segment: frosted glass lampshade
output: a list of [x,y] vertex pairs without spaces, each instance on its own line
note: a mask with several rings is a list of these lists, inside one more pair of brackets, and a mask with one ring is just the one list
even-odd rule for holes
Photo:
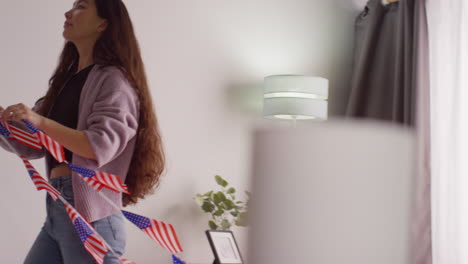
[[264,99],[263,116],[267,118],[288,119],[327,119],[328,113],[328,80],[324,78],[311,76],[297,75],[273,75],[264,78]]

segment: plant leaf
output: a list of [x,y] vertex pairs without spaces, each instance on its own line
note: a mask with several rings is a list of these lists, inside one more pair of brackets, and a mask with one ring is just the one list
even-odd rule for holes
[[213,200],[216,205],[218,205],[226,200],[226,198],[223,192],[218,192],[214,194],[214,198]]
[[231,214],[232,216],[237,217],[239,213],[238,211],[232,211]]
[[215,204],[216,204],[215,199],[216,195],[215,194],[217,193],[212,192],[209,198],[208,199],[214,203]]
[[212,214],[215,216],[220,216],[224,214],[224,210],[223,209],[219,209],[214,213]]
[[201,206],[204,211],[208,213],[211,213],[214,209],[215,207],[211,202],[205,201],[202,206]]
[[228,189],[227,192],[228,194],[232,194],[236,192],[235,188],[233,187],[232,187]]
[[222,176],[216,175],[215,178],[216,182],[223,187],[226,187],[228,184],[228,182],[221,177]]
[[202,196],[210,197],[213,192],[214,191],[211,191],[206,193]]
[[229,229],[231,226],[231,224],[227,219],[223,219],[221,223],[221,226],[223,230],[229,230]]
[[209,228],[212,230],[217,230],[218,226],[216,224],[213,220],[210,220],[209,223]]
[[233,209],[235,205],[234,204],[231,200],[227,199],[224,201],[225,208],[228,210],[232,210]]
[[195,202],[201,207],[203,205],[204,201],[204,197],[202,195],[198,194],[197,194],[194,199],[195,199]]
[[221,201],[225,201],[227,199],[224,193],[220,191],[219,193],[218,191],[218,195]]
[[225,199],[225,197],[223,193],[221,192],[217,192],[219,193],[215,193],[213,199],[214,203],[217,205],[224,201]]
[[238,226],[241,226],[246,227],[248,224],[248,213],[246,212],[241,212],[238,216],[236,222],[235,220],[235,224]]

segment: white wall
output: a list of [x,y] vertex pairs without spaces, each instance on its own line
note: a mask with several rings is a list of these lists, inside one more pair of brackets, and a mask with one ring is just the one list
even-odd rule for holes
[[[351,67],[353,40],[353,21],[363,0],[238,0],[234,1],[208,0],[191,1],[187,0],[146,0],[126,1],[140,42],[168,156],[168,172],[156,194],[128,210],[175,224],[186,252],[180,255],[189,262],[210,263],[212,257],[204,232],[209,215],[201,213],[192,199],[195,193],[203,192],[215,187],[213,176],[219,174],[225,177],[240,190],[248,189],[251,152],[250,128],[258,119],[261,106],[261,83],[265,75],[290,73],[318,75],[330,79],[330,111],[332,115],[342,113],[347,94],[347,85]],[[63,41],[61,35],[64,19],[63,14],[73,1],[59,1],[1,0],[0,17],[1,46],[0,53],[1,90],[0,105],[5,106],[20,102],[31,104],[46,91],[48,80],[55,66]],[[34,190],[18,158],[1,150],[0,155],[3,188],[0,197],[1,222],[0,251],[4,263],[21,263],[44,220],[44,194]],[[128,225],[129,236],[127,257],[139,263],[170,263],[170,255],[153,243],[132,226]],[[247,251],[246,230],[234,228],[243,252]],[[44,165],[40,161],[35,163],[44,172]]]

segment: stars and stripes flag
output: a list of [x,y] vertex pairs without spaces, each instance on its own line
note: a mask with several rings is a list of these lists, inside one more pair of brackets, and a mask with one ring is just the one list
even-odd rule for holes
[[5,124],[7,129],[8,129],[10,136],[10,138],[37,150],[42,150],[42,145],[39,139],[36,135],[30,133],[11,125],[6,122]]
[[41,176],[40,175],[32,165],[26,158],[25,156],[20,156],[33,182],[36,187],[37,190],[46,190],[55,202],[57,200],[60,195],[61,195],[59,191],[57,190],[51,185]]
[[91,254],[98,264],[103,264],[104,258],[108,251],[108,249],[104,242],[97,232],[93,228],[90,223],[83,218],[79,214],[71,205],[65,202],[64,204],[67,212],[86,250]]
[[3,136],[9,137],[10,135],[10,134],[4,122],[5,121],[0,121],[0,134],[5,135]]
[[94,258],[99,264],[103,264],[105,255],[106,255],[108,250],[104,243],[90,227],[80,216],[73,221],[73,224],[85,248]]
[[[79,217],[81,217],[79,213],[68,203],[64,203],[64,205],[68,215],[72,222],[73,222]],[[86,221],[88,224],[90,223]]]
[[123,192],[129,194],[127,186],[122,182],[121,178],[115,175],[108,173],[96,171],[71,164],[68,164],[68,166],[72,171],[81,175],[87,183],[97,191],[101,191],[103,188],[107,188],[113,191],[118,193]]
[[137,263],[123,258],[120,258],[120,263],[123,264],[135,264]]
[[163,222],[152,219],[142,216],[126,211],[122,210],[125,217],[143,231],[151,238],[160,244],[164,248],[173,254],[175,254],[183,251],[174,228],[171,224],[167,224]]
[[41,145],[45,147],[51,154],[59,163],[66,161],[64,150],[62,146],[43,132],[32,125],[30,122],[23,120],[23,122],[34,134],[34,135]]
[[182,261],[182,260],[178,258],[174,255],[172,255],[173,263],[174,264],[186,264],[186,263]]
[[[68,215],[75,227],[81,239],[84,244],[85,248],[95,259],[99,264],[103,263],[103,260],[109,249],[106,245],[103,240],[94,229],[90,223],[85,219],[68,203],[64,203],[66,210]],[[123,264],[136,264],[136,263],[124,258],[119,257],[120,263]],[[93,233],[85,240],[83,240],[84,236],[79,233],[80,232],[87,234]],[[79,229],[78,230],[76,222],[81,229]]]

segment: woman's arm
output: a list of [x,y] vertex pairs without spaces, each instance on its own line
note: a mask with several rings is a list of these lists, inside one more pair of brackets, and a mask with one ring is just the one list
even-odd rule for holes
[[96,160],[96,157],[85,133],[65,126],[60,124],[37,113],[23,104],[17,104],[8,107],[2,112],[0,111],[0,118],[9,121],[13,121],[20,122],[24,120],[28,121],[51,137],[64,147],[76,154],[82,157],[89,159]]
[[96,160],[95,155],[88,139],[86,135],[83,131],[76,130],[65,126],[53,120],[44,117],[41,122],[37,127],[59,143],[61,145],[75,154],[88,159]]

